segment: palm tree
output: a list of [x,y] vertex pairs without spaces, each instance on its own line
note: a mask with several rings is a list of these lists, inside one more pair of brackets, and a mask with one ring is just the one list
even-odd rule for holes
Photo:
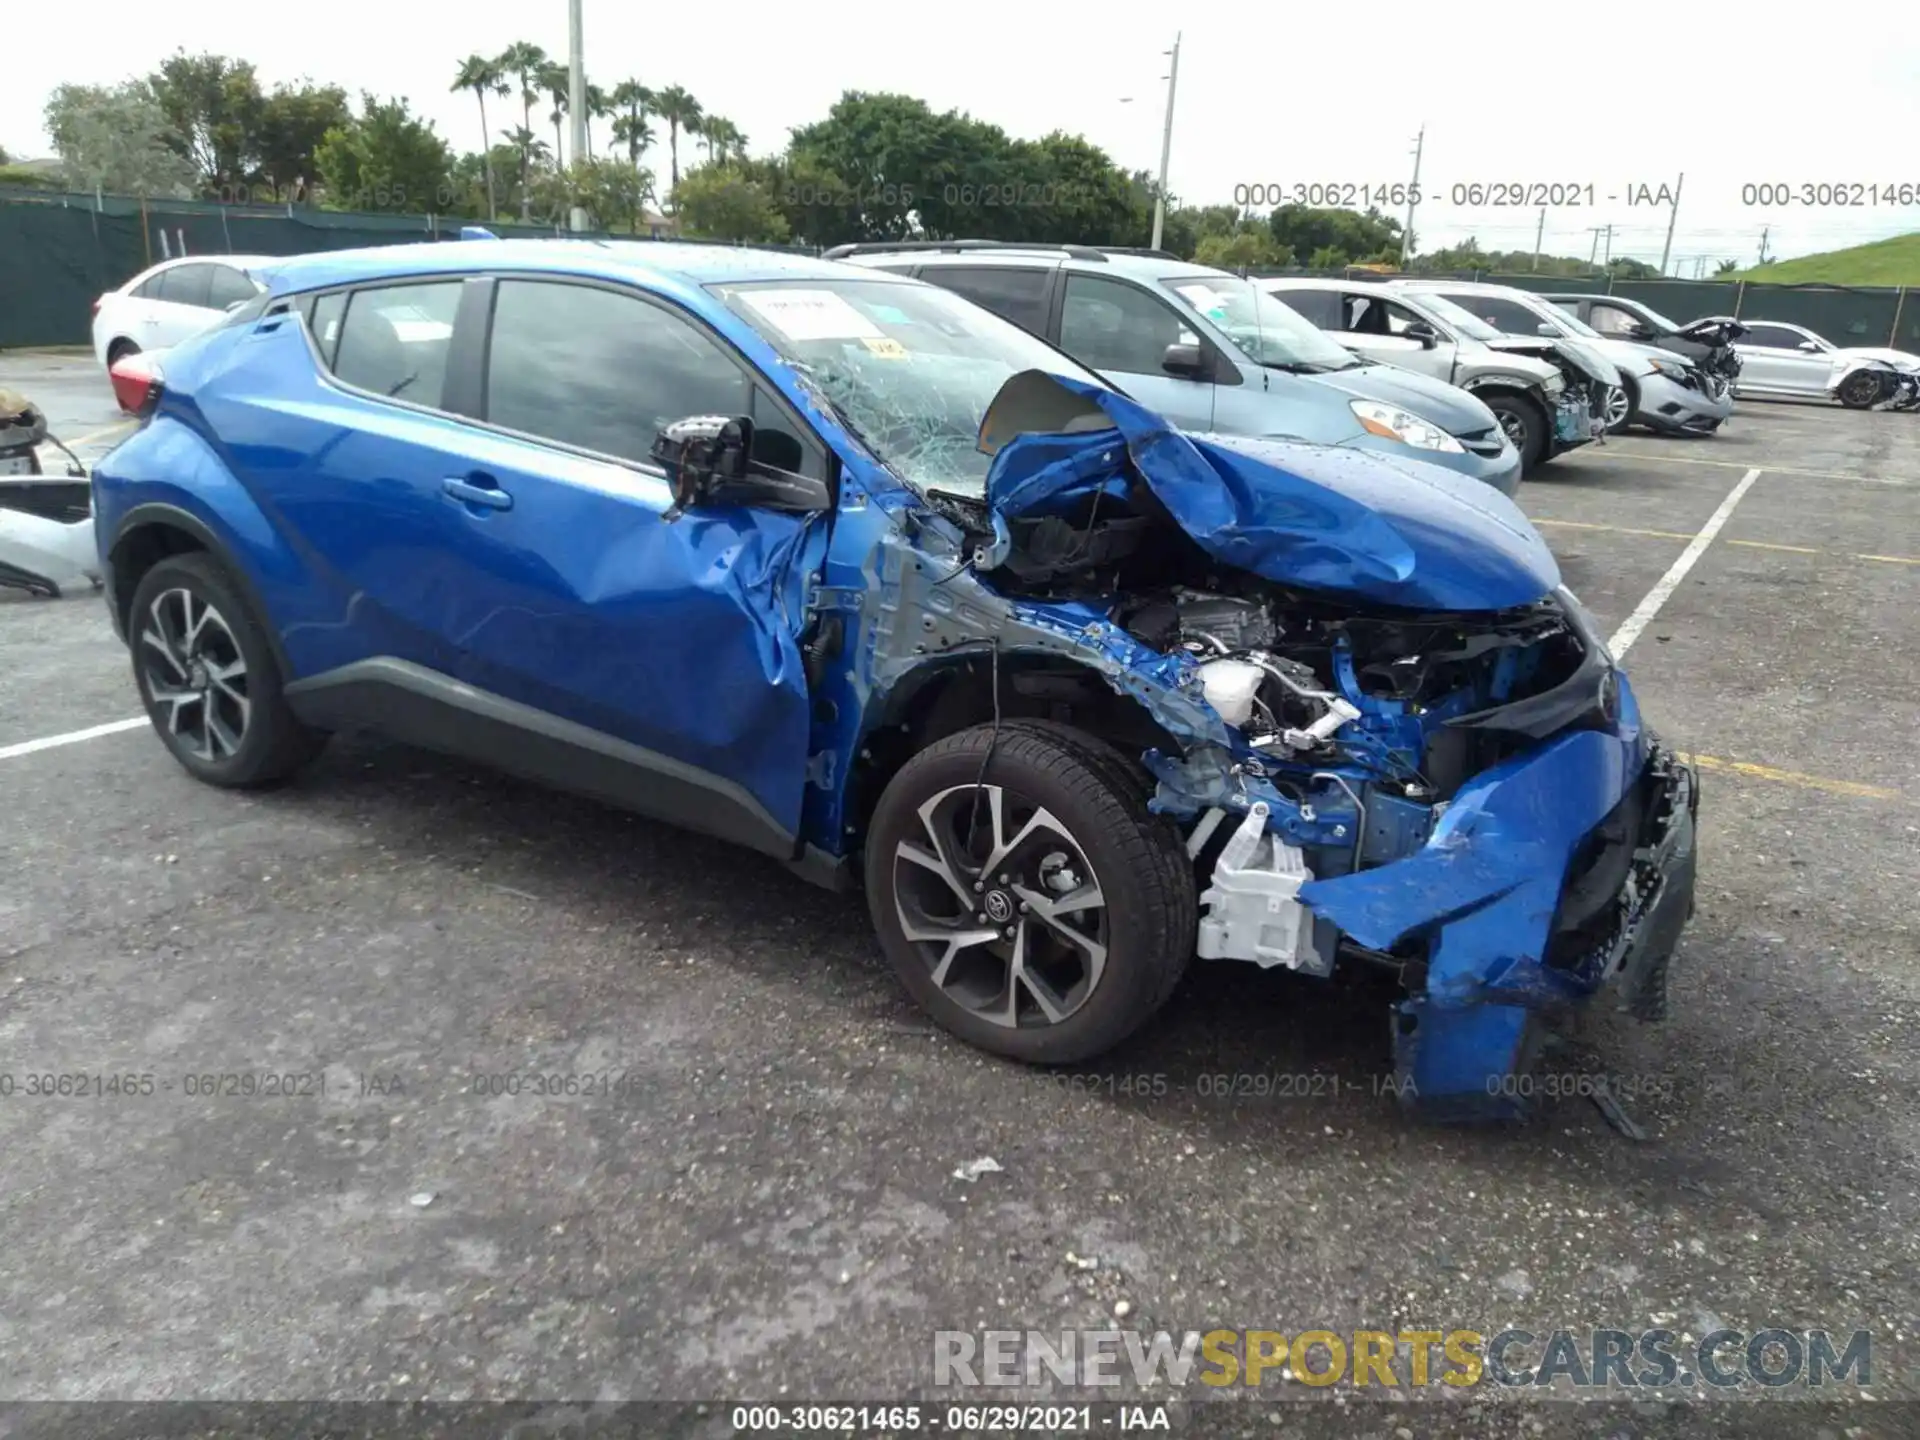
[[654,142],[655,136],[647,121],[648,112],[656,102],[653,92],[635,80],[628,79],[616,86],[611,96],[612,104],[626,112],[617,117],[613,129],[613,141],[627,145],[630,164],[638,168],[640,156]]
[[564,167],[563,122],[568,116],[571,77],[569,67],[556,63],[550,63],[542,67],[536,81],[554,105],[549,117],[555,131],[556,141],[554,152],[556,166]]
[[709,153],[709,158],[723,161],[742,152],[746,144],[746,137],[732,121],[722,116],[707,116],[701,122],[700,133]]
[[606,119],[616,113],[614,104],[608,92],[589,82],[586,87],[586,107],[588,122],[585,128],[586,140],[586,158],[592,158],[592,122],[597,119]]
[[674,85],[656,93],[653,108],[656,114],[668,123],[669,131],[671,186],[677,188],[679,177],[677,158],[677,141],[683,130],[690,135],[697,135],[704,115],[700,102],[680,85]]
[[483,146],[482,155],[489,220],[497,219],[494,179],[491,161],[491,132],[487,119],[485,101],[488,92],[503,97],[510,92],[499,60],[472,54],[461,62],[451,92],[470,90],[475,94],[479,105],[483,132]]
[[513,133],[514,143],[520,147],[521,165],[521,221],[526,224],[531,220],[530,202],[531,156],[529,147],[517,137],[525,136],[531,139],[531,107],[539,95],[537,75],[550,63],[543,49],[528,42],[514,42],[496,61],[503,75],[511,75],[517,78],[519,91],[523,104],[523,125]]

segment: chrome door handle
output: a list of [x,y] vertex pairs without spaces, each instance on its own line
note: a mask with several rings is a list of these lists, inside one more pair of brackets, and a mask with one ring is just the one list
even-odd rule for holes
[[443,480],[443,491],[446,495],[463,503],[502,511],[511,510],[513,502],[511,495],[500,488],[481,485],[459,477],[448,477]]

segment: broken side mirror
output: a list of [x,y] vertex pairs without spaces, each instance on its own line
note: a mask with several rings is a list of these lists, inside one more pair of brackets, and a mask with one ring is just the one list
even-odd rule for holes
[[1424,350],[1431,350],[1437,346],[1439,339],[1437,331],[1429,324],[1422,322],[1411,322],[1401,332],[1401,337],[1417,342]]
[[1176,343],[1166,347],[1162,359],[1162,368],[1166,373],[1187,379],[1202,380],[1211,378],[1211,367],[1204,349],[1201,345]]
[[742,506],[811,514],[831,508],[831,493],[823,481],[797,473],[803,454],[798,441],[777,431],[757,431],[749,416],[689,416],[660,428],[652,447],[652,458],[666,474],[674,502],[662,518],[672,521],[691,508]]

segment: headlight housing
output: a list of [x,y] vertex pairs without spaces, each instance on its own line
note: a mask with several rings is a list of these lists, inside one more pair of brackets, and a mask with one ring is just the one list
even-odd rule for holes
[[1606,638],[1606,633],[1597,619],[1570,589],[1562,585],[1558,592],[1563,606],[1580,621],[1593,638],[1599,651],[1609,665],[1616,663]]
[[1430,422],[1405,410],[1387,403],[1368,400],[1354,400],[1349,407],[1355,416],[1369,433],[1398,441],[1416,449],[1455,454],[1465,453],[1465,448],[1458,440]]
[[1544,393],[1550,398],[1557,399],[1566,391],[1566,381],[1562,374],[1556,372],[1542,381]]
[[1654,357],[1650,359],[1651,370],[1677,379],[1686,377],[1689,369],[1688,362],[1660,357]]

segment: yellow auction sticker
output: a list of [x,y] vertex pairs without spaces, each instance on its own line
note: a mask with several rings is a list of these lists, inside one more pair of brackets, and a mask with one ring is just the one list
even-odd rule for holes
[[908,359],[908,351],[897,341],[887,336],[878,337],[863,337],[861,342],[868,351],[880,357],[891,359]]

